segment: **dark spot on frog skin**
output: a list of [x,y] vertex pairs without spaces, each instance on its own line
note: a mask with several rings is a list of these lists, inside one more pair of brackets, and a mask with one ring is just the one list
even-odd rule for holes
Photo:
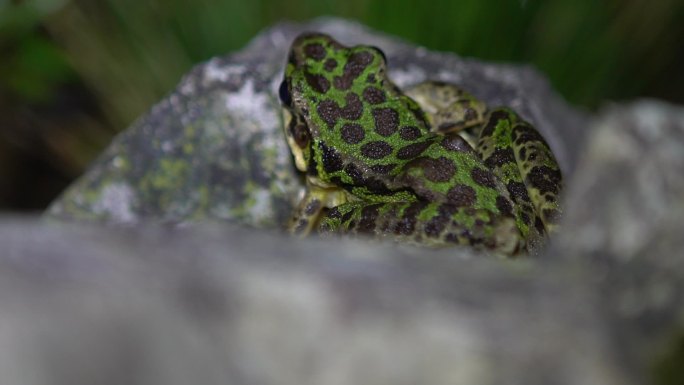
[[408,141],[412,141],[417,139],[421,136],[421,132],[417,127],[413,126],[402,126],[399,130],[399,134],[402,139]]
[[439,236],[445,228],[448,223],[449,223],[451,215],[441,210],[438,211],[439,214],[430,219],[425,225],[423,229],[427,236],[435,238]]
[[327,212],[326,216],[333,219],[340,219],[342,215],[341,214],[339,211],[338,207],[333,207]]
[[420,162],[420,167],[422,167],[425,178],[432,182],[445,182],[450,180],[456,172],[456,167],[453,161],[450,160],[445,157],[440,157],[436,159],[428,158],[422,158]]
[[397,154],[397,158],[404,160],[414,159],[420,155],[428,148],[429,148],[432,143],[431,141],[423,141],[425,142],[420,142],[407,145],[398,150]]
[[502,215],[508,216],[512,216],[513,215],[513,211],[512,204],[509,199],[503,196],[497,196],[496,199],[496,206],[499,211]]
[[370,234],[374,232],[376,226],[375,222],[378,216],[381,204],[372,204],[364,207],[361,211],[361,217],[358,224],[357,228],[357,232],[361,233]]
[[460,207],[468,207],[473,205],[476,201],[476,191],[472,187],[462,184],[458,184],[453,187],[449,189],[446,195],[447,202],[455,206]]
[[353,210],[350,210],[344,214],[341,219],[341,223],[345,223],[349,221],[352,218],[353,214]]
[[382,180],[374,178],[366,178],[363,182],[367,190],[373,194],[378,195],[390,195],[394,193],[394,192],[387,188],[387,187]]
[[531,222],[531,220],[528,213],[526,212],[521,212],[520,215],[520,217],[523,223],[529,226]]
[[343,162],[341,157],[339,153],[333,148],[329,147],[322,143],[319,143],[319,147],[321,151],[322,155],[323,169],[328,173],[330,173],[341,170],[343,167]]
[[399,116],[398,112],[391,108],[378,108],[372,110],[372,113],[375,124],[375,131],[379,134],[385,137],[389,137],[390,136],[397,131],[399,123]]
[[338,64],[336,60],[334,58],[330,58],[326,60],[324,64],[324,68],[327,72],[331,72],[332,71],[336,68]]
[[353,82],[373,60],[373,56],[370,52],[364,51],[356,52],[350,55],[345,65],[341,76],[336,76],[333,80],[334,87],[340,90],[348,90],[351,86]]
[[311,201],[310,201],[305,208],[304,212],[305,214],[310,216],[314,214],[320,209],[321,205],[321,204],[320,200],[315,199]]
[[361,148],[361,153],[366,157],[373,159],[381,159],[391,154],[392,150],[392,146],[387,143],[383,141],[373,141],[363,145]]
[[444,136],[440,143],[442,147],[446,149],[451,151],[462,152],[473,152],[473,148],[460,135],[454,134]]
[[364,89],[363,93],[363,97],[365,101],[371,104],[379,104],[385,102],[386,98],[384,92],[378,88],[373,86],[369,86]]
[[334,128],[335,124],[340,116],[340,108],[337,103],[329,99],[321,101],[317,107],[318,114],[321,118],[327,125],[330,129]]
[[547,143],[538,131],[525,122],[520,123],[515,125],[513,129],[513,135],[515,144],[520,145],[529,142],[537,142],[542,144],[548,148]]
[[472,169],[470,174],[473,181],[482,186],[492,188],[496,188],[496,180],[494,175],[491,171],[487,170],[477,167]]
[[350,55],[348,61],[345,65],[344,71],[352,73],[355,77],[361,74],[367,65],[368,66],[373,61],[374,55],[370,52],[366,50],[361,50],[363,51],[356,52]]
[[345,99],[346,103],[345,107],[341,109],[340,115],[344,118],[350,120],[356,120],[360,119],[363,113],[363,104],[357,94],[351,92],[346,95]]
[[483,128],[480,135],[481,137],[490,136],[494,133],[494,129],[495,129],[500,120],[504,120],[509,118],[509,114],[504,110],[494,110],[490,115],[485,126]]
[[514,181],[510,181],[507,185],[507,189],[511,197],[514,201],[519,203],[522,202],[530,202],[530,198],[526,187],[523,183]]
[[356,185],[363,185],[364,183],[363,175],[361,171],[358,167],[351,163],[349,163],[344,167],[344,171],[352,180],[355,186]]
[[376,82],[375,74],[374,73],[370,73],[367,77],[366,79],[366,83],[371,84],[375,84]]
[[380,165],[374,165],[370,167],[371,171],[377,174],[386,175],[388,174],[397,167],[397,163],[390,163],[392,164]]
[[562,180],[562,178],[560,170],[551,168],[547,166],[537,166],[532,168],[532,169],[527,176],[527,180],[536,188],[539,190],[542,195],[549,193],[556,195],[559,195],[559,190]]
[[317,43],[310,43],[305,46],[303,50],[306,56],[317,61],[319,61],[326,57],[326,50],[321,44]]
[[492,154],[484,161],[486,166],[490,168],[497,168],[509,163],[515,163],[515,159],[513,149],[510,147],[503,148],[496,148]]
[[519,151],[519,159],[520,159],[524,161],[527,159],[525,159],[526,155],[526,149],[525,147],[521,147]]
[[394,233],[398,235],[410,235],[415,229],[417,215],[422,211],[425,206],[427,206],[428,203],[421,201],[411,203],[405,210],[402,217],[397,223],[393,230]]
[[312,89],[317,92],[323,94],[327,92],[330,88],[330,83],[327,78],[321,75],[312,74],[306,71],[304,75],[307,82]]
[[342,127],[340,132],[342,138],[346,143],[351,144],[355,144],[359,143],[363,140],[365,136],[365,132],[361,125],[353,123],[345,123]]

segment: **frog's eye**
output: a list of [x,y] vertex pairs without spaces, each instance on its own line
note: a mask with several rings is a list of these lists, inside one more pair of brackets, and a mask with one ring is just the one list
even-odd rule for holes
[[282,103],[286,106],[291,107],[292,103],[292,100],[291,95],[288,88],[286,80],[283,80],[280,85],[279,90],[279,96]]
[[384,52],[379,48],[374,46],[370,46],[370,48],[376,52],[379,56],[381,56],[384,63],[387,63],[387,58]]

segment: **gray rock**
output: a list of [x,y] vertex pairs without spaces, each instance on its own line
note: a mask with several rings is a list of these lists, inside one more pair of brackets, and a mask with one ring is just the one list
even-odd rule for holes
[[[611,318],[608,323],[628,367],[642,373],[652,368],[653,362],[669,354],[680,354],[673,357],[679,362],[675,367],[681,368],[684,357],[681,349],[684,344],[684,236],[684,108],[652,100],[607,108],[595,122],[576,175],[568,185],[564,227],[550,253],[577,260],[593,271],[599,287],[601,307]],[[682,383],[684,372],[679,368],[677,380],[669,383]]]
[[575,278],[561,263],[543,267],[522,263],[515,267],[492,259],[461,260],[446,252],[425,256],[425,250],[349,240],[294,241],[279,234],[219,226],[173,229],[148,226],[128,229],[26,222],[0,220],[0,241],[10,252],[0,259],[0,376],[4,383],[17,385],[140,384],[393,384],[638,384],[629,377],[608,327],[620,326],[607,323],[589,273]]
[[302,181],[295,171],[282,134],[280,108],[277,93],[290,43],[300,32],[315,30],[328,33],[347,45],[366,44],[381,47],[388,56],[390,75],[399,86],[408,86],[429,79],[458,83],[491,106],[508,105],[535,124],[548,140],[567,175],[574,169],[576,148],[584,133],[586,116],[566,105],[550,88],[544,77],[530,67],[504,64],[494,64],[460,58],[453,54],[431,52],[367,29],[360,25],[337,19],[323,19],[304,25],[282,24],[260,34],[243,51],[198,65],[181,81],[176,90],[119,136],[81,178],[72,185],[47,211],[51,217],[124,223],[136,223],[146,218],[174,223],[214,220],[264,227],[281,227],[287,220],[302,188]]
[[[564,105],[532,69],[475,62],[415,48],[340,20],[321,20],[306,26],[281,25],[259,36],[244,52],[198,66],[169,97],[117,139],[90,171],[50,207],[49,220],[0,218],[0,374],[3,382],[14,384],[256,384],[560,384],[615,384],[670,383],[682,376],[684,281],[681,229],[684,225],[684,109],[653,101],[610,107],[593,122]],[[244,224],[275,228],[285,219],[300,187],[280,135],[276,90],[288,41],[304,28],[328,31],[347,44],[365,42],[386,50],[394,78],[403,86],[429,77],[457,81],[491,104],[511,104],[543,131],[557,154],[568,177],[564,223],[547,251],[537,259],[506,261],[482,257],[466,249],[431,250],[346,239],[290,239],[274,229],[244,229]],[[199,226],[162,226],[163,222],[202,222]],[[81,218],[80,224],[68,224],[55,218]]]

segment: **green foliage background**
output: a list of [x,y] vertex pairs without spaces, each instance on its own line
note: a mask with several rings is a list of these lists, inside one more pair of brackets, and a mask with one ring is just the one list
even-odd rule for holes
[[326,14],[357,20],[373,28],[433,49],[494,61],[529,62],[547,74],[556,89],[572,103],[593,109],[609,100],[623,100],[641,96],[653,96],[683,102],[684,38],[684,2],[677,0],[650,2],[639,0],[461,0],[457,1],[377,0],[193,0],[0,0],[0,209],[42,209],[72,178],[76,177],[117,131],[121,130],[173,88],[183,74],[194,64],[241,48],[261,30],[281,20],[303,21]]

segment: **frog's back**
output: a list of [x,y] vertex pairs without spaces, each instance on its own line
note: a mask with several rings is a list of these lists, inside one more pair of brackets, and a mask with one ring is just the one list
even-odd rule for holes
[[428,133],[428,126],[420,107],[411,99],[403,95],[385,76],[385,58],[381,51],[374,47],[362,46],[347,48],[324,35],[309,34],[300,37],[295,41],[286,72],[293,90],[293,108],[304,117],[312,137],[312,156],[316,166],[307,170],[324,181],[341,185],[357,194],[371,198],[381,195],[395,195],[387,181],[399,173],[407,160],[398,156],[405,147],[415,144],[416,140]]

